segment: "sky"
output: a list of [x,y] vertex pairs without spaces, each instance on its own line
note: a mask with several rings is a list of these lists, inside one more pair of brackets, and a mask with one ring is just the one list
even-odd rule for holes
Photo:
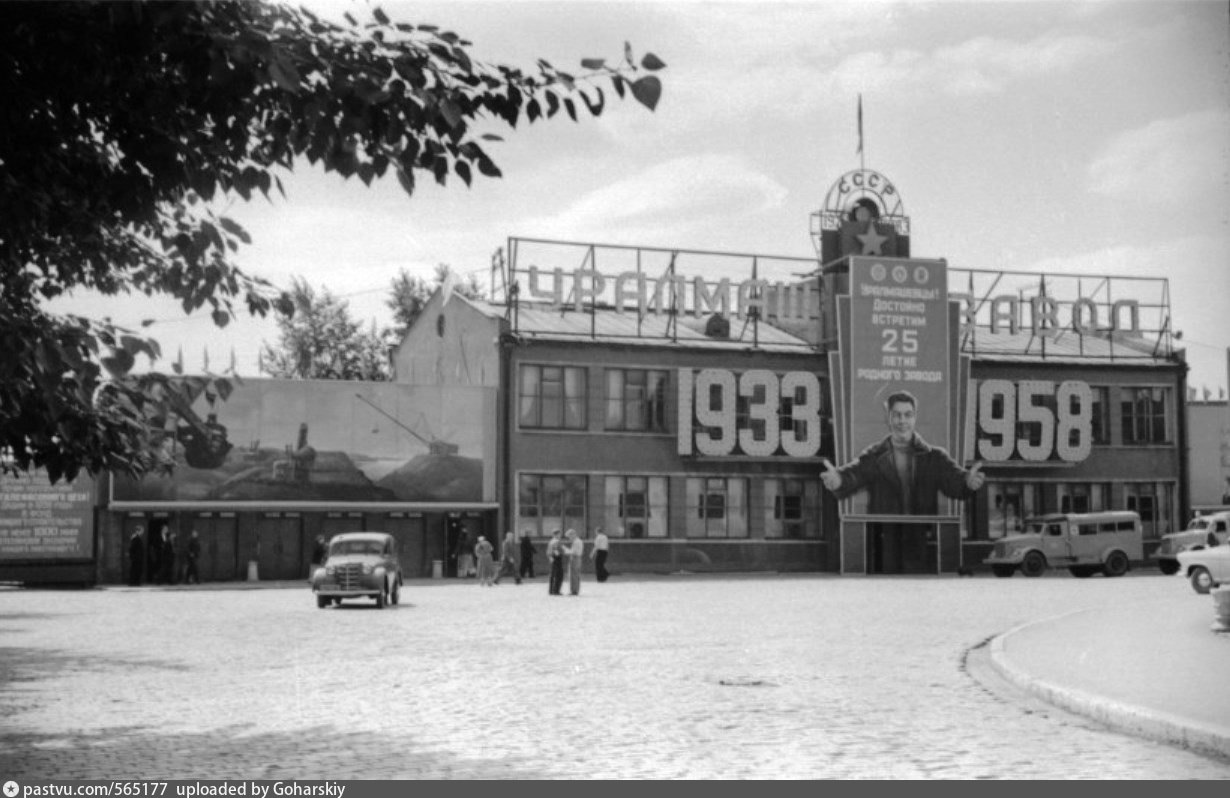
[[[664,61],[662,97],[655,111],[610,97],[602,117],[557,118],[511,129],[493,122],[478,128],[504,137],[486,147],[504,176],[439,187],[425,175],[409,197],[391,176],[369,187],[304,165],[284,177],[288,198],[237,200],[227,210],[255,239],[236,259],[245,270],[286,288],[296,275],[345,299],[355,319],[383,326],[393,322],[386,303],[391,280],[401,269],[430,279],[438,263],[488,284],[492,256],[511,236],[813,258],[810,219],[840,175],[860,167],[856,108],[863,97],[863,163],[894,181],[910,218],[912,256],[947,259],[951,268],[1168,278],[1173,322],[1190,365],[1189,385],[1216,398],[1226,388],[1230,324],[1230,5],[1225,2],[757,2],[506,2],[379,3],[394,21],[437,24],[473,41],[473,58],[531,69],[538,58],[579,73],[582,57],[619,61],[628,41],[637,60],[648,51]],[[156,319],[146,331],[161,342],[164,371],[182,349],[186,371],[225,369],[233,354],[239,374],[256,377],[259,345],[278,340],[274,321],[243,318],[219,331],[202,312],[186,318],[173,302],[76,296],[55,308],[108,316],[122,325]],[[373,2],[317,0],[309,7],[336,18],[345,10],[365,20]]]

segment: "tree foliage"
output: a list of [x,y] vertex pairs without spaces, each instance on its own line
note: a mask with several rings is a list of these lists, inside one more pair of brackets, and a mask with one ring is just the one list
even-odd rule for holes
[[292,297],[237,267],[233,258],[250,237],[239,224],[211,210],[231,198],[268,197],[282,188],[276,173],[303,161],[369,183],[392,172],[409,194],[424,173],[443,185],[451,174],[468,185],[476,173],[495,178],[501,174],[485,145],[499,137],[488,129],[557,116],[601,115],[605,107],[604,86],[653,110],[661,94],[660,60],[650,54],[635,62],[629,46],[616,66],[586,58],[575,76],[539,59],[533,72],[476,60],[469,42],[449,30],[392,21],[377,7],[370,21],[333,24],[306,11],[272,2],[1,2],[0,9],[0,348],[0,468],[18,470],[44,466],[53,479],[109,470],[138,475],[155,465],[161,431],[150,420],[166,418],[168,405],[191,398],[184,375],[132,372],[138,356],[155,362],[161,354],[156,341],[103,320],[48,313],[41,303],[75,290],[174,297],[188,313],[206,307],[221,327],[241,308],[253,314],[294,311]]
[[280,338],[275,346],[265,342],[258,357],[260,371],[273,377],[292,379],[332,379],[382,381],[390,379],[387,332],[378,331],[374,321],[367,330],[352,318],[347,304],[324,288],[318,295],[305,280],[295,278],[290,293],[294,314],[276,318]]
[[433,284],[422,277],[413,276],[403,268],[392,282],[389,299],[385,303],[393,313],[394,321],[391,336],[394,342],[400,341],[421,314],[426,304],[436,289],[448,283],[453,293],[469,298],[480,299],[486,295],[474,274],[460,276],[453,272],[447,264],[437,264]]

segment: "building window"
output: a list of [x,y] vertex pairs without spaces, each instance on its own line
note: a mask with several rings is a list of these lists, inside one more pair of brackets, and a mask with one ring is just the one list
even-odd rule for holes
[[1174,485],[1166,483],[1141,482],[1136,483],[1130,482],[1124,484],[1126,508],[1138,513],[1142,521],[1143,538],[1148,539],[1156,539],[1163,535],[1174,531],[1173,517],[1174,507],[1173,493]]
[[553,475],[521,474],[518,483],[518,513],[520,529],[529,529],[534,536],[548,536],[555,530],[565,531],[570,528],[583,535],[587,527],[586,497],[587,493],[587,478],[583,475]]
[[611,430],[666,432],[666,396],[667,372],[658,370],[630,369],[607,369],[606,374],[606,429]]
[[1121,388],[1122,431],[1124,444],[1157,444],[1170,442],[1166,413],[1168,389],[1160,387]]
[[687,478],[686,485],[687,526],[686,531],[687,537],[744,538],[748,536],[748,520],[746,506],[746,480],[719,478]]
[[1110,417],[1110,409],[1109,388],[1105,386],[1090,386],[1092,394],[1092,421],[1091,443],[1095,445],[1107,445],[1111,444],[1110,433],[1111,426]]
[[567,367],[524,364],[520,368],[519,393],[519,422],[522,427],[556,429],[583,429],[587,428],[586,415],[586,370],[581,367]]
[[1062,513],[1081,513],[1100,512],[1108,509],[1109,486],[1099,483],[1058,483],[1057,488],[1058,510]]
[[764,533],[766,538],[819,538],[819,528],[817,522],[819,514],[818,482],[814,480],[790,479],[766,479],[764,483]]
[[988,512],[987,537],[991,539],[997,539],[1006,535],[1017,534],[1024,530],[1024,519],[1038,514],[1038,486],[1030,483],[987,482]]
[[667,477],[626,476],[609,476],[605,478],[604,507],[604,527],[610,537],[645,538],[663,538],[667,536],[668,496]]

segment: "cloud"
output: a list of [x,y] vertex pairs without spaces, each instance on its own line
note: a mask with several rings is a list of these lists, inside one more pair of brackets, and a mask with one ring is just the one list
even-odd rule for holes
[[652,240],[677,238],[680,230],[695,224],[712,224],[715,218],[726,217],[732,226],[739,220],[782,209],[787,191],[781,184],[753,168],[737,155],[699,154],[674,159],[590,192],[559,213],[549,216],[525,219],[518,225],[527,235],[610,241],[639,236]]
[[1088,189],[1093,193],[1117,200],[1148,201],[1161,204],[1196,203],[1203,197],[1224,211],[1228,185],[1226,165],[1230,157],[1230,110],[1207,110],[1169,119],[1156,120],[1142,127],[1124,132],[1111,140],[1092,162],[1088,176]]
[[1106,40],[1089,36],[1048,34],[1025,42],[984,36],[929,51],[902,49],[888,52],[866,51],[848,55],[831,72],[827,80],[831,89],[848,93],[859,88],[890,88],[924,91],[929,95],[937,91],[954,96],[997,94],[1006,91],[1013,82],[1067,72],[1115,46]]

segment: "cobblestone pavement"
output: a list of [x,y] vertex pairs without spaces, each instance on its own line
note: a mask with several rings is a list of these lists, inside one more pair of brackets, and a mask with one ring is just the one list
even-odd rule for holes
[[1148,574],[1112,580],[891,577],[677,575],[669,577],[614,577],[605,585],[586,581],[580,597],[548,597],[544,580],[489,588],[454,581],[407,584],[400,605],[379,612],[370,601],[319,611],[308,589],[109,589],[82,591],[0,590],[0,778],[294,779],[579,778],[644,779],[831,778],[1118,778],[1230,778],[1230,763],[1115,732],[1036,701],[995,678],[986,661],[986,640],[1023,622],[1077,609],[1167,596],[1187,586]]

